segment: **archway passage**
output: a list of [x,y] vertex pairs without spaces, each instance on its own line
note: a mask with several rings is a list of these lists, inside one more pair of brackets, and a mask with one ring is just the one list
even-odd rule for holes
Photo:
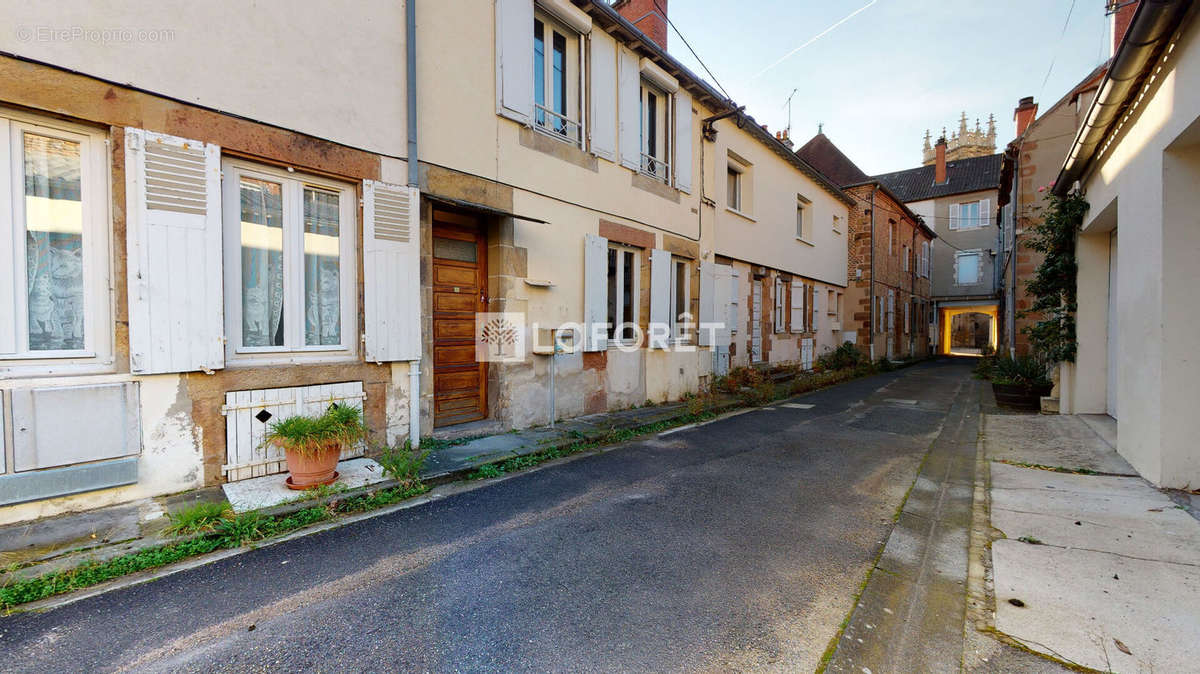
[[977,356],[995,352],[998,335],[998,311],[995,305],[944,307],[940,309],[940,319],[941,336],[939,352],[943,354]]

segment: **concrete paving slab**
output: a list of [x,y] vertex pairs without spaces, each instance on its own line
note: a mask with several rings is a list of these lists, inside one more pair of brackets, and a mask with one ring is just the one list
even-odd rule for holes
[[71,550],[93,548],[116,542],[139,537],[143,504],[135,502],[129,504],[0,527],[0,566],[46,559]]
[[[992,526],[1002,531],[1012,540],[1026,535],[1057,546],[1088,549],[1125,555],[1200,566],[1200,523],[1174,504],[1169,497],[1148,486],[1140,478],[1113,478],[1071,475],[996,464],[992,466]],[[1100,483],[1099,489],[1088,481]]]
[[965,526],[922,518],[903,512],[886,544],[877,566],[888,573],[913,580],[925,575],[944,579],[950,582],[957,591],[962,592],[967,570],[967,551],[969,536]]
[[[1200,656],[1200,567],[1132,558],[1109,553],[1044,545],[1031,545],[1012,540],[998,540],[992,546],[996,603],[996,628],[1039,651],[1101,671],[1132,672],[1149,671],[1170,672],[1194,671]],[[1132,653],[1124,654],[1113,641],[1118,638]],[[1009,600],[1017,599],[1025,605],[1017,608]]]
[[1001,415],[987,414],[984,427],[985,450],[989,459],[1020,462],[1122,475],[1136,475],[1136,471],[1118,454],[1115,449],[1084,421],[1074,415]]
[[[278,474],[227,483],[222,487],[234,512],[239,513],[275,506],[304,497],[304,492],[287,489],[285,482],[286,475]],[[386,481],[382,467],[376,461],[366,458],[357,458],[339,462],[337,469],[340,475],[333,487],[357,488]]]

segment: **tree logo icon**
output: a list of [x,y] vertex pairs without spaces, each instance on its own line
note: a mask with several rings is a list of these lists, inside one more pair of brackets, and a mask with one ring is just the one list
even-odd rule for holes
[[476,314],[476,325],[475,334],[477,360],[481,362],[522,362],[525,356],[525,325],[524,314],[519,312],[485,312]]

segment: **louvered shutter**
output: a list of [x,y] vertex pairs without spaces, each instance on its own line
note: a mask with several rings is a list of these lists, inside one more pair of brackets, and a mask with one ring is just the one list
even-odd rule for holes
[[959,229],[960,215],[960,204],[954,203],[956,204],[950,204],[949,209],[949,229],[954,230]]
[[681,89],[674,94],[675,104],[675,186],[680,190],[690,194],[692,189],[692,173],[693,149],[691,96],[685,91]]
[[[0,234],[0,354],[16,353],[17,348],[16,307],[16,298],[18,277],[13,271],[16,267],[16,237],[6,228]],[[6,119],[0,118],[0,175],[8,175],[8,171],[12,164],[10,155],[11,147],[10,122]],[[0,187],[0,195],[6,194],[12,181]],[[3,434],[0,432],[0,454],[3,449]],[[3,214],[7,217],[11,211],[6,210]],[[0,417],[3,416],[1,404]]]
[[994,223],[991,211],[991,203],[990,199],[983,199],[979,201],[979,222],[975,223],[975,226],[983,226]]
[[650,254],[651,272],[650,319],[651,326],[658,325],[670,325],[671,279],[671,256],[669,252],[659,249],[653,249]]
[[740,282],[740,274],[730,266],[729,279],[730,297],[729,299],[727,325],[729,329],[730,333],[738,333],[738,323],[740,319],[740,298],[742,294]]
[[731,334],[734,328],[737,314],[736,292],[737,288],[733,268],[728,265],[715,265],[714,292],[714,321],[721,321],[721,326],[715,332],[715,346],[728,348],[731,342]]
[[364,343],[366,360],[375,362],[408,361],[420,360],[422,355],[421,327],[423,319],[421,308],[420,263],[419,192],[416,188],[366,180],[363,189],[364,247]]
[[701,262],[700,267],[700,294],[698,328],[698,345],[703,346],[713,346],[714,341],[706,325],[715,322],[720,305],[717,301],[717,264],[710,262]]
[[803,281],[792,281],[791,288],[792,294],[792,298],[790,310],[791,314],[791,331],[794,333],[800,333],[804,331],[804,327],[805,287]]
[[534,96],[533,63],[533,25],[534,19],[533,0],[496,0],[495,8],[496,30],[495,34],[497,110],[500,115],[525,124],[530,124]]
[[130,363],[132,373],[139,374],[216,370],[224,367],[223,273],[220,192],[220,151],[218,146],[127,127],[125,139],[127,278],[128,282]]
[[608,243],[607,238],[587,233],[585,237],[584,257],[584,351],[602,351],[607,347],[606,331],[596,328],[607,321],[607,265]]
[[641,82],[638,57],[635,53],[621,46],[619,50],[618,75],[619,138],[621,165],[636,171],[640,169],[641,164],[640,147],[641,108],[640,97]]
[[602,30],[593,30],[590,37],[591,73],[590,100],[590,118],[591,151],[596,155],[610,161],[616,161],[617,136],[617,56],[616,41],[608,34]]

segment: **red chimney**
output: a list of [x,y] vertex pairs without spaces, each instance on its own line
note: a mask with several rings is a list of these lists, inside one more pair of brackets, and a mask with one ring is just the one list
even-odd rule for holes
[[1022,136],[1030,124],[1035,120],[1038,106],[1031,95],[1020,99],[1018,105],[1015,109],[1014,114],[1014,119],[1016,123],[1016,133],[1018,137]]
[[946,156],[947,146],[946,138],[943,136],[937,140],[935,147],[936,156],[935,167],[935,184],[944,184],[947,180]]
[[1107,11],[1111,14],[1112,48],[1110,57],[1116,53],[1127,31],[1141,0],[1105,0]]
[[668,26],[665,14],[668,10],[668,0],[617,0],[611,6],[659,46],[662,50],[667,51],[668,37]]

